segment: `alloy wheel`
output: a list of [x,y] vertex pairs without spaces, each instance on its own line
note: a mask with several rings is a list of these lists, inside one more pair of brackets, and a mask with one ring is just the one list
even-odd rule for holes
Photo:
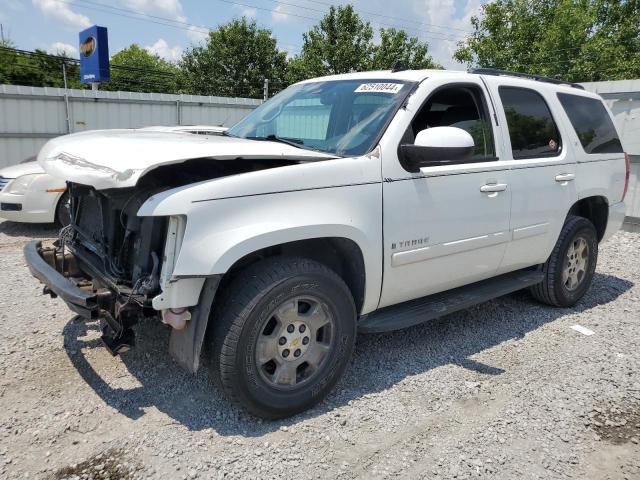
[[562,280],[565,287],[570,291],[576,290],[582,283],[586,275],[589,264],[589,246],[587,242],[583,237],[579,236],[572,241],[567,251],[564,263]]
[[262,379],[271,386],[281,389],[290,389],[308,381],[320,371],[333,345],[335,328],[333,318],[327,306],[319,299],[312,296],[299,296],[287,300],[278,306],[267,319],[261,330],[256,343],[255,358]]

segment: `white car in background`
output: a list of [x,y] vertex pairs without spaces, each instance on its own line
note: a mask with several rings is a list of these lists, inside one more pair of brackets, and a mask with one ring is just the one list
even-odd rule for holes
[[[69,210],[68,197],[66,193],[66,180],[48,175],[32,157],[19,164],[0,169],[0,217],[11,221],[27,223],[56,223],[62,226],[69,224]],[[208,135],[219,135],[226,131],[226,127],[203,125],[190,125],[188,126],[156,126],[140,128],[136,130],[147,132],[169,132]]]

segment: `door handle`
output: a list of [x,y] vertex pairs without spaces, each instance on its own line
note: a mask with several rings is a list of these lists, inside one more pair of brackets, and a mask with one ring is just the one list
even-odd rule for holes
[[570,173],[566,173],[564,174],[560,174],[555,176],[555,181],[558,182],[566,182],[573,181],[575,178],[575,174]]
[[507,184],[501,184],[495,183],[497,184],[487,184],[480,187],[480,191],[484,193],[493,193],[498,192],[505,191],[507,187]]

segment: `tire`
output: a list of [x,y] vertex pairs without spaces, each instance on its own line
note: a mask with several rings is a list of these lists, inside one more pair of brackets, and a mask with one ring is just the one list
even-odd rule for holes
[[[577,303],[584,295],[590,286],[593,278],[597,262],[598,250],[597,232],[593,224],[585,218],[569,215],[566,220],[555,246],[550,256],[543,266],[544,280],[531,288],[532,295],[538,300],[549,305],[560,307],[570,307]],[[573,256],[573,260],[568,257]]]
[[320,401],[330,392],[342,375],[352,355],[356,334],[356,311],[352,295],[343,280],[334,272],[322,264],[308,259],[279,257],[261,261],[242,272],[228,285],[212,316],[207,358],[214,383],[220,386],[231,401],[258,417],[269,419],[283,418],[304,411]]
[[58,201],[56,208],[55,215],[55,222],[58,226],[63,227],[69,225],[70,221],[69,198],[69,194],[65,191],[62,195]]

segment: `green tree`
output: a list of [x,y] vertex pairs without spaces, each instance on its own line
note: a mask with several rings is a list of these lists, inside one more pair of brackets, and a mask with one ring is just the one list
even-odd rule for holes
[[37,49],[33,52],[24,52],[13,48],[12,43],[6,42],[0,47],[0,83],[5,84],[23,85],[45,87],[64,87],[63,63],[66,70],[69,88],[80,88],[77,60],[71,59],[63,52],[59,52],[55,55],[48,54],[46,51]]
[[388,29],[380,28],[380,41],[377,45],[373,41],[373,31],[369,23],[363,21],[351,4],[343,6],[331,7],[323,19],[308,32],[303,35],[303,45],[301,53],[290,60],[287,73],[287,81],[291,83],[313,77],[376,69],[390,69],[397,63],[408,69],[441,68],[428,53],[428,44],[408,35],[405,31],[392,28]]
[[596,81],[638,77],[640,73],[640,2],[636,0],[497,0],[483,5],[481,15],[472,18],[473,33],[459,45],[454,58],[471,66],[490,67],[556,77],[571,81]]
[[133,44],[114,55],[110,60],[111,70],[111,82],[102,84],[99,89],[114,91],[118,90],[123,91],[167,93],[176,93],[179,70],[178,67],[157,56],[150,53],[136,44]]
[[373,31],[369,23],[363,22],[351,4],[337,7],[331,6],[328,12],[319,23],[308,32],[303,34],[303,45],[301,53],[289,61],[288,79],[291,83],[307,78],[333,74],[347,73],[352,71],[365,70],[370,66],[373,49],[372,39]]
[[276,41],[270,30],[258,27],[254,21],[248,21],[244,18],[231,21],[210,32],[204,45],[194,46],[186,51],[180,63],[181,73],[181,90],[191,94],[261,98],[263,93],[264,79],[269,79],[271,93],[283,89],[286,66],[286,54],[277,48]]
[[3,38],[0,47],[0,84],[18,84],[17,77],[18,67],[18,61],[19,57],[18,53],[13,50],[14,44],[9,40]]
[[370,63],[370,68],[377,70],[391,69],[398,62],[403,67],[409,69],[418,69],[441,68],[428,53],[428,42],[422,42],[414,37],[409,37],[405,31],[392,28],[388,29],[381,28],[380,31],[380,43],[373,48],[372,57]]

